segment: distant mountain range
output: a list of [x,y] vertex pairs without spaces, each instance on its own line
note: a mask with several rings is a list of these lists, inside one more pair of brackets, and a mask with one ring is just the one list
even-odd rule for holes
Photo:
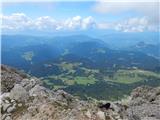
[[140,42],[135,45],[129,47],[128,50],[141,52],[146,54],[150,56],[153,56],[159,59],[160,59],[160,43],[154,44],[148,44],[144,42]]
[[[108,44],[101,40],[82,35],[76,35],[76,36],[54,37],[55,38],[48,37],[44,37],[22,36],[2,36],[2,63],[8,64],[17,67],[25,69],[26,65],[28,67],[33,65],[34,64],[38,64],[42,62],[44,63],[48,61],[49,62],[50,61],[62,59],[68,61],[83,62],[87,64],[87,66],[93,67],[99,67],[103,68],[104,67],[108,67],[113,69],[113,66],[116,65],[120,67],[120,68],[127,67],[137,67],[143,69],[153,70],[156,69],[158,61],[157,59],[151,56],[149,56],[149,54],[158,55],[159,53],[159,45],[154,45],[142,43],[137,43],[139,44],[132,46],[128,51],[121,49],[123,50],[113,50],[108,47]],[[33,55],[31,60],[27,60],[22,56],[26,55],[30,56],[29,53],[32,53]],[[145,61],[145,66],[144,64],[144,60],[148,59],[147,60],[149,61]],[[24,64],[21,67],[20,63]],[[27,68],[30,69],[32,68]]]
[[115,33],[111,33],[105,34],[100,37],[99,38],[106,42],[109,46],[110,47],[114,49],[120,49],[135,45],[139,43],[139,42],[143,42],[147,44],[151,44],[155,45],[159,44],[159,32],[151,32],[135,33],[126,33],[119,32]]

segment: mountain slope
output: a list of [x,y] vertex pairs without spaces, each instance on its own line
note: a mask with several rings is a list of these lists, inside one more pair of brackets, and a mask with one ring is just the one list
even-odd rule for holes
[[[41,83],[39,79],[28,76],[12,68],[3,65],[1,66],[2,72],[1,71],[2,79],[2,85],[6,82],[5,86],[8,86],[8,84],[12,84],[12,87],[6,87],[6,89],[2,89],[2,93],[0,97],[2,120],[27,120],[25,119],[34,120],[74,120],[147,120],[145,119],[154,120],[158,120],[160,117],[159,111],[160,99],[160,88],[142,87],[135,89],[131,95],[131,99],[129,99],[125,102],[100,102],[91,100],[87,101],[83,101],[79,100],[71,95],[61,90],[55,91],[50,90],[41,86]],[[8,78],[9,79],[16,82],[8,82]]]
[[153,56],[157,58],[160,58],[160,44],[159,43],[157,44],[148,44],[144,42],[141,42],[137,43],[137,44],[133,46],[129,46],[131,47],[127,49],[134,51],[138,51],[144,53],[148,55]]

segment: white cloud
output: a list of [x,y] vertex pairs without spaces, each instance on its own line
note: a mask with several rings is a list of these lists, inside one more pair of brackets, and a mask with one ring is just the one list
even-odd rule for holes
[[96,23],[95,24],[95,19],[94,21],[93,17],[89,16],[85,18],[83,18],[80,16],[75,16],[75,17],[67,19],[64,23],[65,24],[61,26],[64,26],[65,29],[84,29],[82,30],[87,29],[94,28]]
[[148,21],[146,17],[142,17],[144,18],[132,18],[117,24],[115,27],[116,30],[126,32],[142,32],[148,29]]
[[[159,26],[160,21],[159,10],[159,0],[122,0],[118,2],[117,0],[98,0],[94,7],[93,8],[94,11],[105,15],[107,14],[111,14],[117,16],[125,15],[125,13],[129,12],[133,13],[133,12],[138,15],[142,16],[142,17],[136,18],[129,18],[128,20],[118,21],[116,22],[118,23],[106,24],[101,24],[98,26],[103,28],[108,27],[113,27],[117,30],[127,32],[142,32],[146,30],[153,31],[157,31]],[[143,16],[145,16],[144,18]]]
[[159,29],[159,24],[158,26],[150,23],[150,21],[148,17],[135,17],[131,18],[124,20],[114,22],[98,23],[97,24],[97,28],[102,29],[112,29],[117,31],[126,32],[137,32],[152,31],[158,31]]
[[93,28],[95,24],[94,20],[91,16],[84,18],[83,18],[80,16],[76,16],[72,18],[69,18],[63,21],[60,21],[56,20],[49,16],[44,16],[34,19],[32,19],[26,16],[25,14],[21,13],[15,13],[9,16],[1,15],[2,23],[2,30],[25,30],[23,29],[32,30],[48,31],[61,30],[75,30],[86,29]]
[[103,14],[111,14],[118,15],[125,14],[125,12],[135,12],[137,13],[142,15],[140,16],[146,16],[150,19],[149,20],[150,23],[158,25],[160,21],[159,11],[159,7],[160,5],[159,0],[123,0],[119,1],[115,0],[98,0],[96,4],[94,5],[93,10],[96,12]]
[[31,30],[49,32],[55,31],[72,30],[78,30],[97,29],[111,29],[124,32],[137,32],[150,31],[154,31],[158,30],[159,25],[158,27],[156,24],[152,24],[149,18],[147,17],[139,17],[131,18],[126,20],[113,22],[106,22],[100,23],[102,22],[96,22],[94,18],[91,16],[90,16],[83,18],[81,16],[77,16],[63,20],[56,20],[49,16],[44,16],[34,19],[33,19],[29,17],[23,13],[15,13],[7,16],[5,15],[0,15],[0,17],[2,20],[2,27],[1,25],[2,31],[10,31],[8,32],[18,31],[20,32],[24,30]]
[[6,29],[13,30],[23,29],[28,26],[31,26],[29,25],[33,23],[32,22],[31,19],[24,14],[22,13],[15,13],[10,16],[7,16],[1,15],[2,23],[2,29]]
[[89,16],[89,17],[83,19],[82,24],[82,28],[85,29],[89,28],[93,28],[97,25],[96,24],[94,20],[93,17]]
[[39,30],[44,30],[45,29],[52,30],[57,28],[57,22],[55,20],[48,16],[42,16],[44,17],[40,17],[33,21],[33,26],[36,30],[36,28]]
[[64,26],[64,29],[77,29],[81,27],[82,19],[80,16],[75,16],[75,17],[67,19],[64,23],[65,24],[61,24],[63,28]]

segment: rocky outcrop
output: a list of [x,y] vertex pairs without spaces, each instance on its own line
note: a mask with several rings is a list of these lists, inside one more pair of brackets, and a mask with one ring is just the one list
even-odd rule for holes
[[15,70],[5,66],[3,66],[2,73],[2,84],[1,103],[1,108],[2,120],[160,120],[160,88],[140,87],[134,90],[131,95],[131,99],[125,104],[121,102],[107,102],[99,104],[99,102],[91,101],[83,101],[78,99],[62,90],[54,91],[48,89],[42,86],[40,80],[36,78],[32,78],[25,75],[25,77]]
[[9,92],[14,86],[14,84],[21,82],[21,80],[27,77],[27,74],[24,73],[16,70],[16,69],[3,65],[1,65],[1,90],[2,94],[4,92]]
[[8,66],[3,66],[2,73],[2,84],[5,83],[1,95],[1,106],[2,120],[55,120],[106,120],[106,112],[97,107],[96,103],[79,100],[71,95],[62,90],[54,91],[48,89],[42,86],[40,80],[36,78],[22,77],[20,73],[12,68],[6,67]]
[[130,101],[128,106],[130,107],[126,110],[127,114],[130,120],[160,120],[160,87],[155,88],[144,86],[143,87],[139,87],[132,92],[131,97],[131,101]]

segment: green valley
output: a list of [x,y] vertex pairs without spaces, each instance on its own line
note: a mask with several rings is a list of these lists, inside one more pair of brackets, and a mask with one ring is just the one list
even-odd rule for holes
[[[157,85],[160,84],[160,74],[155,72],[132,68],[133,69],[120,69],[116,71],[111,71],[95,69],[87,68],[81,63],[76,62],[76,63],[72,62],[74,63],[65,62],[64,61],[60,63],[54,63],[54,65],[58,67],[61,71],[60,74],[56,75],[51,75],[44,77],[41,78],[44,83],[44,85],[51,89],[57,90],[58,89],[63,89],[76,95],[83,97],[81,98],[85,98],[85,96],[94,97],[98,99],[102,99],[106,97],[107,97],[109,99],[113,100],[114,99],[116,100],[118,96],[118,99],[127,95],[131,89],[132,90],[135,87],[145,83],[146,84],[152,84],[152,82],[155,86],[154,82],[155,80],[157,81]],[[89,92],[87,93],[83,92],[91,89],[93,91],[94,87],[97,91],[101,91],[101,89],[102,89],[106,89],[102,87],[103,88],[95,87],[99,85],[100,84],[101,86],[103,82],[103,85],[107,87],[110,86],[109,88],[106,88],[107,90],[110,89],[115,89],[116,93],[117,93],[119,89],[121,89],[119,94],[111,96],[111,93],[107,92],[105,92],[106,94],[103,93],[103,97],[98,96],[100,95],[94,96]],[[112,86],[117,88],[110,88]],[[126,92],[125,89],[129,89]],[[82,91],[78,90],[82,89]],[[109,98],[108,97],[108,95],[110,96]],[[124,87],[126,86],[127,88]],[[122,87],[123,89],[120,88]],[[84,95],[82,94],[85,93]]]

